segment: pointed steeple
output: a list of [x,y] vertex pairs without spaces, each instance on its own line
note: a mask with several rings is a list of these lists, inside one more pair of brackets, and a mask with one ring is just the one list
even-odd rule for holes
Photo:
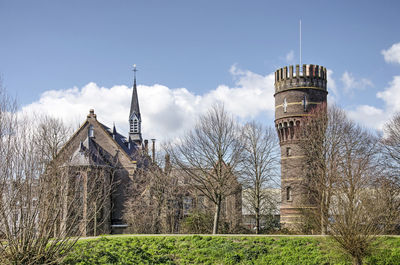
[[115,123],[113,123],[113,127],[112,136],[114,140],[117,133],[115,125]]
[[138,70],[136,69],[136,65],[133,65],[134,79],[133,89],[132,94],[131,105],[129,117],[129,122],[130,126],[129,135],[130,140],[131,140],[137,143],[137,144],[141,144],[142,140],[141,131],[141,118],[139,106],[137,89],[136,82],[136,73]]
[[140,113],[139,106],[137,90],[136,79],[136,73],[138,70],[136,69],[136,65],[132,66],[135,68],[133,69],[134,75],[134,80],[132,96],[131,102],[130,113],[130,117],[131,117],[133,113],[140,117]]

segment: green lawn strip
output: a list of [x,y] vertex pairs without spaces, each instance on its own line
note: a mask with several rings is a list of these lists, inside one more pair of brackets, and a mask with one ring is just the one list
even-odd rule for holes
[[[64,264],[351,264],[348,258],[338,251],[334,241],[328,237],[276,237],[272,236],[260,237],[238,236],[201,236],[197,235],[191,236],[106,236],[101,238],[80,240],[71,254],[65,260]],[[377,244],[384,245],[384,249],[376,250],[371,257],[367,260],[368,264],[399,264],[394,262],[399,259],[400,245],[400,238],[389,238],[379,238]]]

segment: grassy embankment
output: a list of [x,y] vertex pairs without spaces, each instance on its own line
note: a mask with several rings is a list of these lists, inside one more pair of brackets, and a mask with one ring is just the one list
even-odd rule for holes
[[[118,237],[114,236],[92,239],[80,240],[77,244],[74,252],[70,254],[64,264],[199,264],[308,264],[351,264],[350,260],[339,252],[334,242],[329,237],[276,237],[272,236],[260,237],[232,236],[170,236],[166,237],[156,236],[128,236]],[[377,239],[372,255],[365,259],[365,264],[400,264],[400,237],[382,237]]]

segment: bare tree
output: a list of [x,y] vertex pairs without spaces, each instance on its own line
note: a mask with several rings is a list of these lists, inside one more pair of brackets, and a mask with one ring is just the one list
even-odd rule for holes
[[237,171],[238,166],[241,161],[242,148],[242,144],[239,138],[240,130],[232,116],[228,115],[222,105],[215,105],[204,115],[200,117],[194,129],[186,134],[178,144],[168,150],[175,165],[189,176],[192,186],[207,197],[215,205],[213,229],[213,234],[217,234],[222,202],[228,196],[238,192]]
[[395,176],[399,178],[400,174],[400,113],[397,113],[384,127],[384,137],[383,142],[385,151],[386,159],[389,159],[390,164],[389,162],[386,166],[390,167],[391,171],[393,172],[393,176]]
[[62,120],[52,117],[45,115],[40,116],[36,115],[34,119],[37,124],[35,140],[35,145],[40,147],[40,155],[43,159],[42,163],[45,165],[47,164],[56,158],[58,152],[64,145],[72,133],[71,127],[65,125]]
[[69,159],[54,158],[57,151],[66,140],[68,130],[59,121],[49,118],[32,120],[18,115],[16,104],[7,97],[4,91],[0,90],[0,157],[0,213],[0,260],[2,264],[56,264],[64,257],[73,246],[78,238],[70,238],[71,234],[78,236],[86,232],[87,227],[94,222],[94,218],[100,211],[103,197],[96,201],[97,196],[107,195],[106,185],[99,185],[100,182],[107,183],[107,179],[98,172],[88,172],[81,169],[68,167]]
[[179,224],[181,218],[180,203],[182,199],[181,190],[178,183],[178,178],[171,174],[171,169],[168,161],[164,169],[156,162],[152,162],[148,167],[138,169],[135,175],[136,181],[132,183],[130,188],[132,196],[126,202],[124,217],[131,226],[131,231],[135,233],[171,233],[178,232]]
[[377,153],[377,138],[362,129],[353,123],[348,121],[344,128],[343,134],[344,136],[340,144],[340,158],[337,164],[338,177],[335,182],[335,189],[333,189],[332,204],[329,210],[330,214],[329,222],[328,226],[333,237],[347,253],[351,255],[353,259],[353,264],[362,264],[363,257],[369,254],[371,243],[376,235],[382,232],[381,220],[383,204],[378,199],[377,194],[378,190],[373,186],[380,174],[376,171],[377,167],[376,155]]
[[386,204],[384,208],[385,213],[384,216],[385,233],[399,233],[400,213],[400,113],[396,113],[392,119],[384,125],[384,135],[381,144],[382,151],[381,168],[382,177],[379,182],[381,190],[379,194],[383,197],[382,200]]
[[244,144],[244,157],[241,175],[244,188],[243,194],[244,202],[250,212],[255,215],[256,227],[256,234],[260,234],[260,220],[263,215],[270,215],[276,210],[278,202],[272,188],[278,188],[279,184],[277,179],[278,175],[279,161],[279,147],[276,133],[271,127],[265,128],[259,124],[252,122],[244,125],[242,137]]
[[316,209],[311,209],[312,213],[307,212],[310,210],[305,209],[305,216],[309,217],[312,225],[323,234],[327,234],[327,229],[332,196],[335,183],[338,177],[338,171],[337,167],[340,157],[340,145],[344,137],[343,131],[347,123],[346,117],[344,111],[332,105],[327,112],[327,104],[321,104],[312,110],[309,117],[305,117],[301,133],[301,140],[299,144],[304,157],[303,172],[305,176],[304,189],[307,190],[307,195],[304,199],[316,207]]
[[308,212],[309,216],[321,227],[321,232],[330,234],[339,244],[342,250],[351,256],[354,264],[362,264],[362,259],[369,253],[371,244],[375,236],[382,232],[382,220],[384,204],[379,192],[382,187],[378,181],[381,175],[378,169],[379,156],[378,138],[360,127],[346,117],[343,111],[335,107],[325,110],[325,105],[315,109],[310,118],[306,119],[303,128],[303,134],[304,140],[301,144],[306,161],[304,168],[306,179],[304,184],[308,191],[307,200],[313,202],[316,208]]

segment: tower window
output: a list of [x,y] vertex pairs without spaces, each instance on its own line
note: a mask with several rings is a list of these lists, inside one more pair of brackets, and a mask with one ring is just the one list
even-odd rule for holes
[[138,133],[139,131],[139,127],[138,129],[139,124],[138,126],[138,120],[136,119],[134,119],[133,126],[133,131],[134,133]]
[[287,157],[291,156],[291,149],[292,148],[288,147],[286,149],[286,156],[289,156]]
[[132,119],[130,121],[130,133],[139,133],[140,131],[140,124],[138,119],[136,118]]
[[304,109],[304,112],[308,111],[307,110],[307,99],[305,94],[304,97],[302,101]]
[[283,109],[283,110],[286,114],[287,110],[287,106],[288,106],[286,98],[284,98]]
[[288,201],[292,201],[292,190],[290,186],[288,187],[286,187],[286,200]]
[[133,120],[130,120],[130,132],[132,133],[134,129],[133,122]]
[[95,137],[94,136],[94,129],[93,125],[90,125],[89,127],[88,136],[91,138]]

